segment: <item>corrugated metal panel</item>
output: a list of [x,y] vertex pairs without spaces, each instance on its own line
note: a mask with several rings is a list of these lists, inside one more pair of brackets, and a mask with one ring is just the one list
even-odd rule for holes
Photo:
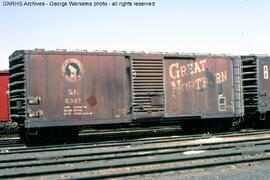
[[14,122],[23,123],[26,118],[26,68],[25,57],[22,51],[17,51],[10,57],[9,61],[10,67],[9,65],[10,85],[9,93],[10,99],[10,116],[12,121]]
[[141,57],[135,57],[131,58],[132,90],[132,115],[133,119],[138,119],[148,117],[158,117],[163,116],[164,110],[164,98],[163,75],[163,59],[161,58],[149,57],[145,58]]

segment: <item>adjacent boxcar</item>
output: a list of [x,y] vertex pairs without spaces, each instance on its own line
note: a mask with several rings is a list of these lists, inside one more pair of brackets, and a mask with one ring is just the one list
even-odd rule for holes
[[[240,61],[238,57],[203,55],[170,54],[154,53],[131,53],[121,52],[117,53],[97,52],[77,52],[55,51],[35,50],[31,51],[15,51],[10,57],[10,94],[11,120],[17,122],[25,129],[36,129],[40,128],[106,124],[141,122],[178,120],[190,118],[197,119],[238,119],[243,115],[243,109],[240,76]],[[34,133],[22,131],[29,135]]]
[[244,99],[245,113],[245,118],[253,122],[257,120],[265,120],[270,121],[269,117],[270,107],[270,94],[269,96],[270,88],[269,78],[270,74],[269,72],[270,68],[270,56],[248,55],[250,56],[241,56],[242,68],[242,82]]
[[0,122],[8,122],[9,120],[9,107],[8,96],[8,92],[9,76],[8,71],[0,71]]

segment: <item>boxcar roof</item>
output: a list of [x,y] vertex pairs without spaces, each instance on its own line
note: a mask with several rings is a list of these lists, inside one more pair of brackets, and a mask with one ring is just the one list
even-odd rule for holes
[[21,53],[28,54],[73,54],[80,54],[80,55],[84,54],[88,54],[111,55],[124,55],[128,56],[137,55],[147,55],[145,56],[151,55],[164,56],[165,58],[168,57],[180,57],[178,58],[184,57],[188,57],[192,58],[208,56],[217,57],[234,57],[238,55],[226,54],[222,54],[202,53],[197,53],[169,52],[153,52],[135,51],[131,51],[129,52],[121,50],[108,51],[104,50],[86,51],[88,50],[71,50],[61,49],[51,50],[39,49],[35,49],[33,50],[18,50],[14,52],[11,56],[16,56],[16,55]]

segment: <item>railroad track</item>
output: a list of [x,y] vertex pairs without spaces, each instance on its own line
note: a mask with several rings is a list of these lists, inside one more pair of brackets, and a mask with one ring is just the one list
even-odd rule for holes
[[[178,124],[172,126],[158,126],[143,128],[139,127],[129,128],[107,129],[102,129],[98,130],[90,128],[85,128],[80,131],[79,138],[74,142],[79,143],[96,142],[109,141],[111,142],[115,140],[129,140],[148,137],[158,137],[165,136],[159,139],[166,139],[171,140],[174,138],[191,138],[196,137],[200,138],[202,134],[188,135],[184,134]],[[17,147],[25,145],[21,142],[18,134],[15,133],[11,134],[0,135],[0,148]],[[248,131],[249,134],[254,133],[256,134],[261,132],[265,134],[265,130],[257,130],[249,129],[243,131]],[[216,133],[214,134],[227,136],[227,133],[230,137],[231,133],[232,132],[225,132],[221,133]],[[241,136],[244,134],[242,132],[237,133]],[[234,132],[233,136],[237,136],[236,132]],[[202,135],[207,137],[207,134]]]
[[[211,134],[183,135],[167,136],[121,140],[113,140],[90,142],[79,141],[73,144],[53,145],[48,146],[30,147],[21,146],[17,147],[12,146],[3,148],[1,146],[0,161],[0,179],[8,178],[31,179],[42,178],[47,179],[68,179],[72,178],[91,179],[118,178],[125,177],[130,177],[139,178],[143,175],[151,175],[160,174],[173,171],[181,171],[198,169],[203,168],[209,168],[234,164],[258,162],[259,161],[265,161],[270,159],[270,130],[249,130],[247,131]],[[84,137],[85,138],[87,133],[95,133],[87,131]]]
[[13,136],[7,135],[2,135],[0,138],[0,148],[8,147],[13,146],[13,147],[16,146],[22,145],[20,139],[17,134],[15,135],[11,135]]
[[[98,130],[89,128],[82,129],[80,132],[79,137],[77,141],[74,142],[78,143],[87,142],[91,141],[92,142],[96,142],[106,140],[119,140],[136,138],[143,137],[149,137],[153,136],[157,137],[158,136],[173,135],[181,133],[181,129],[178,125],[176,126],[158,126],[146,128],[135,127],[133,128],[129,128],[107,129],[102,129]],[[18,134],[2,134],[0,137],[0,148],[8,147],[23,146],[24,146],[21,142]]]

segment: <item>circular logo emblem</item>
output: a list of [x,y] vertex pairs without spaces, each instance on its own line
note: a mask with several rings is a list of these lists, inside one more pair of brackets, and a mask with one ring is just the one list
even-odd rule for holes
[[83,77],[84,71],[82,63],[78,60],[73,58],[69,58],[71,59],[68,59],[63,62],[61,70],[62,70],[62,74],[65,79],[70,82],[78,82]]

